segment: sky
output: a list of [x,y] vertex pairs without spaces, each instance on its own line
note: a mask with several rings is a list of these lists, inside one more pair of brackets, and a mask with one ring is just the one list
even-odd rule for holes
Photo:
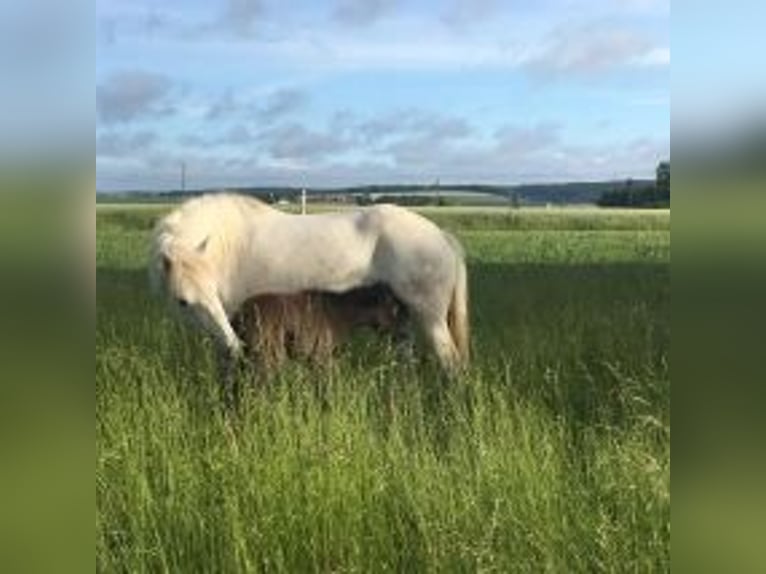
[[185,163],[188,188],[285,185],[314,187],[396,183],[490,183],[503,184],[652,177],[657,163],[670,156],[670,0],[333,0],[323,1],[231,0],[97,0],[96,157],[98,189],[176,189]]

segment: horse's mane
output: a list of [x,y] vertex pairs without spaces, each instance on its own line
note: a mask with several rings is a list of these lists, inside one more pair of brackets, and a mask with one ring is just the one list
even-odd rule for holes
[[212,238],[217,256],[223,257],[236,235],[239,223],[255,212],[265,212],[272,209],[265,203],[255,198],[231,193],[222,192],[204,195],[186,201],[161,219],[157,224],[154,231],[151,256],[152,262],[152,275],[155,281],[161,277],[162,258],[179,259],[188,259],[185,255],[202,243]]
[[261,212],[273,209],[261,201],[252,197],[229,193],[217,193],[199,196],[185,202],[171,212],[160,221],[157,228],[159,234],[181,239],[186,235],[198,235],[202,232],[207,233],[224,228],[227,220],[238,214],[250,214],[254,211]]

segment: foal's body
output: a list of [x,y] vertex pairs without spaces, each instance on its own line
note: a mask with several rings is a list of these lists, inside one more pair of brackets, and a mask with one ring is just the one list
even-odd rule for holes
[[353,331],[362,328],[369,328],[381,333],[388,333],[395,338],[399,337],[407,320],[406,310],[396,299],[387,287],[379,285],[367,288],[360,288],[341,294],[310,292],[291,295],[261,295],[248,300],[232,321],[235,330],[244,343],[248,353],[258,363],[268,368],[278,367],[286,358],[295,356],[321,361],[329,359],[339,344],[346,340]]

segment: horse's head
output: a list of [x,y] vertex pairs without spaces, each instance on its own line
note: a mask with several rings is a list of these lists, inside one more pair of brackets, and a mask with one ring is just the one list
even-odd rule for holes
[[231,326],[219,296],[218,275],[208,256],[208,238],[202,241],[192,248],[178,244],[166,238],[159,237],[156,244],[152,273],[157,280],[155,284],[159,285],[174,305],[185,315],[191,318],[200,325],[220,343],[234,353],[239,353],[241,344]]

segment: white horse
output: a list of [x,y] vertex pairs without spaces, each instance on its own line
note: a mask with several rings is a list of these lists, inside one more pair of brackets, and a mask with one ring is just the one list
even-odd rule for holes
[[245,301],[255,296],[267,294],[292,294],[308,291],[344,292],[353,288],[382,283],[390,287],[418,323],[443,367],[452,372],[467,363],[469,350],[468,294],[466,266],[463,253],[457,240],[420,215],[401,207],[382,205],[351,212],[310,215],[293,215],[274,209],[255,199],[229,194],[214,194],[191,199],[157,223],[153,242],[152,270],[157,281],[177,303],[188,311],[235,357],[241,352],[241,343],[229,322]]

